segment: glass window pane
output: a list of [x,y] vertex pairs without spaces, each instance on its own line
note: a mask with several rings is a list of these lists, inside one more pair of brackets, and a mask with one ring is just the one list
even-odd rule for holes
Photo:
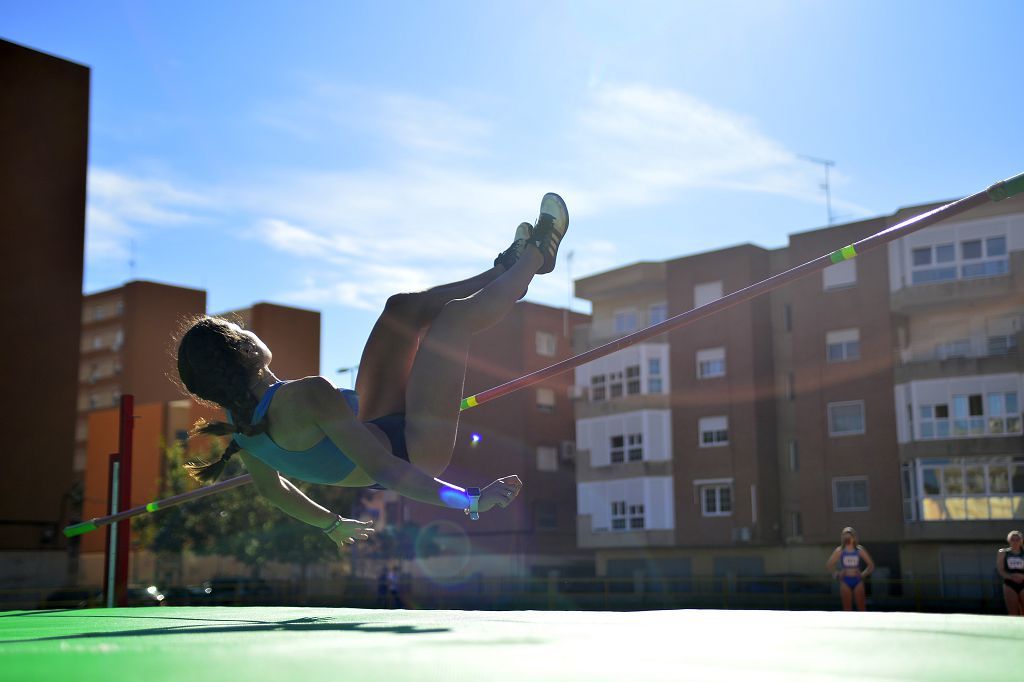
[[864,508],[868,507],[868,497],[867,484],[864,480],[859,482],[856,482],[851,485],[853,507]]
[[851,341],[846,343],[846,355],[847,359],[855,359],[859,358],[859,341]]
[[965,241],[961,243],[961,255],[963,259],[974,259],[981,258],[982,252],[981,240],[972,240],[970,241]]
[[1003,410],[1004,396],[1000,393],[992,393],[987,395],[988,401],[988,416],[998,416],[1004,414]]
[[1003,395],[1004,397],[1006,414],[1015,414],[1019,413],[1018,401],[1016,392],[1010,392]]
[[931,419],[934,415],[934,407],[930,405],[923,405],[919,407],[919,415],[921,419]]
[[966,468],[966,492],[969,494],[985,494],[986,490],[984,468],[980,466],[972,466]]
[[944,404],[934,406],[935,413],[935,417],[944,419],[948,418],[949,414],[948,405]]
[[941,490],[938,473],[937,469],[928,468],[923,470],[922,473],[923,493],[926,495],[936,495],[941,494]]
[[974,394],[969,396],[968,402],[969,412],[969,416],[979,416],[983,415],[983,407],[982,396],[979,394]]
[[943,482],[946,495],[962,495],[964,491],[963,478],[963,472],[961,468],[957,466],[955,467],[948,467],[943,469]]
[[1010,491],[1009,486],[1009,474],[1007,466],[990,466],[988,471],[989,489],[990,493],[1007,493]]
[[930,246],[925,248],[917,248],[912,251],[914,266],[921,266],[930,264],[932,254]]
[[829,344],[827,348],[827,358],[829,362],[834,362],[838,361],[842,359],[842,344]]
[[956,395],[953,400],[953,416],[959,418],[967,416],[968,403],[966,395]]
[[720,488],[719,502],[720,500],[720,510],[724,512],[731,511],[731,488],[727,487]]
[[713,488],[706,488],[704,491],[704,509],[706,513],[713,513],[717,511],[717,503],[715,491]]
[[935,259],[937,263],[941,263],[952,262],[955,258],[955,250],[953,244],[943,244],[935,247]]
[[987,254],[989,257],[1006,255],[1006,238],[1001,236],[999,237],[993,237],[986,239],[986,246]]
[[1020,464],[1011,465],[1011,492],[1018,493],[1024,493],[1024,465]]
[[934,429],[934,422],[920,422],[920,433],[922,438],[932,438],[935,436]]
[[936,422],[936,436],[939,438],[948,438],[950,435],[950,424],[948,420],[941,420]]

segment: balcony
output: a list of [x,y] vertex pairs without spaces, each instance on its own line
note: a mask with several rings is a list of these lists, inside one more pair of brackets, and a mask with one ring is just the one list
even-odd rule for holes
[[603,466],[592,466],[589,450],[577,450],[575,459],[576,465],[576,482],[606,481],[655,476],[671,476],[673,472],[671,460],[649,461],[651,460],[626,461]]
[[967,376],[1022,372],[1024,368],[1024,358],[1018,350],[1024,341],[1024,332],[1019,332],[1012,336],[1000,338],[1007,341],[995,348],[990,341],[988,350],[996,352],[974,353],[967,351],[961,354],[951,351],[943,353],[939,351],[924,357],[911,355],[907,348],[897,351],[896,362],[894,370],[894,383],[899,384],[922,380],[935,379],[954,376]]
[[907,285],[890,293],[890,308],[895,312],[910,314],[934,307],[946,307],[975,304],[979,299],[985,299],[1018,295],[1024,292],[1024,282],[1016,276],[1024,265],[1024,252],[1012,252],[1009,257],[1006,274],[999,274],[990,276],[964,277],[937,282],[922,284]]
[[577,547],[583,549],[628,548],[657,547],[670,547],[675,545],[674,530],[645,530],[641,529],[611,530],[592,530],[592,515],[586,515],[577,515]]

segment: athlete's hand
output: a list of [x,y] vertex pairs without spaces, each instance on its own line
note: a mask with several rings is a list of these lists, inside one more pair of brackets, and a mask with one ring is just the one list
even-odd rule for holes
[[327,534],[330,538],[338,547],[343,549],[347,545],[352,545],[359,541],[364,541],[369,539],[374,533],[373,520],[364,522],[353,519],[342,518],[342,522],[333,530]]
[[496,506],[506,507],[517,497],[523,486],[522,482],[517,475],[511,475],[498,479],[481,490],[481,497],[479,501],[479,508],[481,512],[489,510]]

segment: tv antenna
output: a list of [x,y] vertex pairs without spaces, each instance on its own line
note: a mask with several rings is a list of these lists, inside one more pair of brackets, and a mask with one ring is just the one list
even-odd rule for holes
[[798,158],[824,166],[824,182],[819,186],[825,191],[828,225],[831,226],[834,219],[831,206],[830,179],[830,168],[835,165],[835,161],[831,160],[814,157],[806,155],[798,155]]

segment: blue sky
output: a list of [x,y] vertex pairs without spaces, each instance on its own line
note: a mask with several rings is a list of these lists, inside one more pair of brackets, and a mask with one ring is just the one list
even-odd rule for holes
[[469,276],[489,266],[521,220],[533,220],[544,191],[559,191],[568,202],[573,223],[556,272],[536,280],[527,299],[559,306],[569,302],[569,279],[643,260],[658,260],[745,242],[781,247],[789,234],[826,224],[821,168],[798,158],[802,154],[833,159],[833,211],[841,221],[888,213],[900,206],[954,198],[1024,170],[1024,135],[1014,126],[1024,111],[1024,3],[1008,1],[708,2],[67,2],[0,0],[0,37],[85,64],[93,69],[85,292],[117,287],[133,276],[206,289],[213,313],[266,300],[323,311],[322,373],[334,377],[334,368],[354,365],[373,320],[388,294]]

